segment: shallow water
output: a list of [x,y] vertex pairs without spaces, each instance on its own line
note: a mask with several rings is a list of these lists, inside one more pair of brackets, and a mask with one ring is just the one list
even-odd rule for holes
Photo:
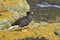
[[44,7],[48,8],[46,7],[52,7],[60,9],[60,5],[55,4],[51,4],[46,2],[44,2],[36,4],[36,6],[44,8]]
[[52,22],[52,23],[56,22],[60,22],[60,1],[58,0],[48,0],[50,1],[46,0],[27,0],[27,1],[29,4],[31,8],[31,9],[34,13],[33,17],[34,15],[34,21],[39,22]]

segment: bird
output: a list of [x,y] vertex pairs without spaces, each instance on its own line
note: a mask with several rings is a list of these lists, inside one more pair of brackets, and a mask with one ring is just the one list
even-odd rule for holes
[[33,12],[29,11],[27,12],[27,16],[25,16],[16,20],[16,21],[11,24],[11,26],[18,25],[20,26],[18,27],[22,27],[26,26],[32,21],[33,17]]

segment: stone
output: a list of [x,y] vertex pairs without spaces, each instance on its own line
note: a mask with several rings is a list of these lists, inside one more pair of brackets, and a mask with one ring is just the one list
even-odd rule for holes
[[26,16],[26,12],[29,11],[30,8],[27,2],[25,1],[27,0],[4,0],[0,1],[0,15],[1,13],[0,20],[0,27],[6,28],[10,27],[12,23],[16,20],[21,17]]

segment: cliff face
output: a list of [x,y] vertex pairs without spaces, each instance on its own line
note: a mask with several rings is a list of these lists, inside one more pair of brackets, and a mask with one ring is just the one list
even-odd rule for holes
[[21,17],[26,16],[26,12],[29,11],[30,8],[26,1],[27,0],[0,0],[0,27],[1,29],[5,27],[3,26],[10,27],[11,23],[15,21],[16,20]]

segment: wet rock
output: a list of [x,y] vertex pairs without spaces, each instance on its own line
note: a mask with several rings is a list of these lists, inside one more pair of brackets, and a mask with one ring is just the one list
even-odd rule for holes
[[37,38],[30,37],[32,38],[26,38],[21,40],[49,40],[44,37],[40,37],[42,38],[36,37]]
[[54,34],[56,35],[60,35],[59,33],[55,31]]
[[44,37],[41,37],[40,40],[50,40]]

